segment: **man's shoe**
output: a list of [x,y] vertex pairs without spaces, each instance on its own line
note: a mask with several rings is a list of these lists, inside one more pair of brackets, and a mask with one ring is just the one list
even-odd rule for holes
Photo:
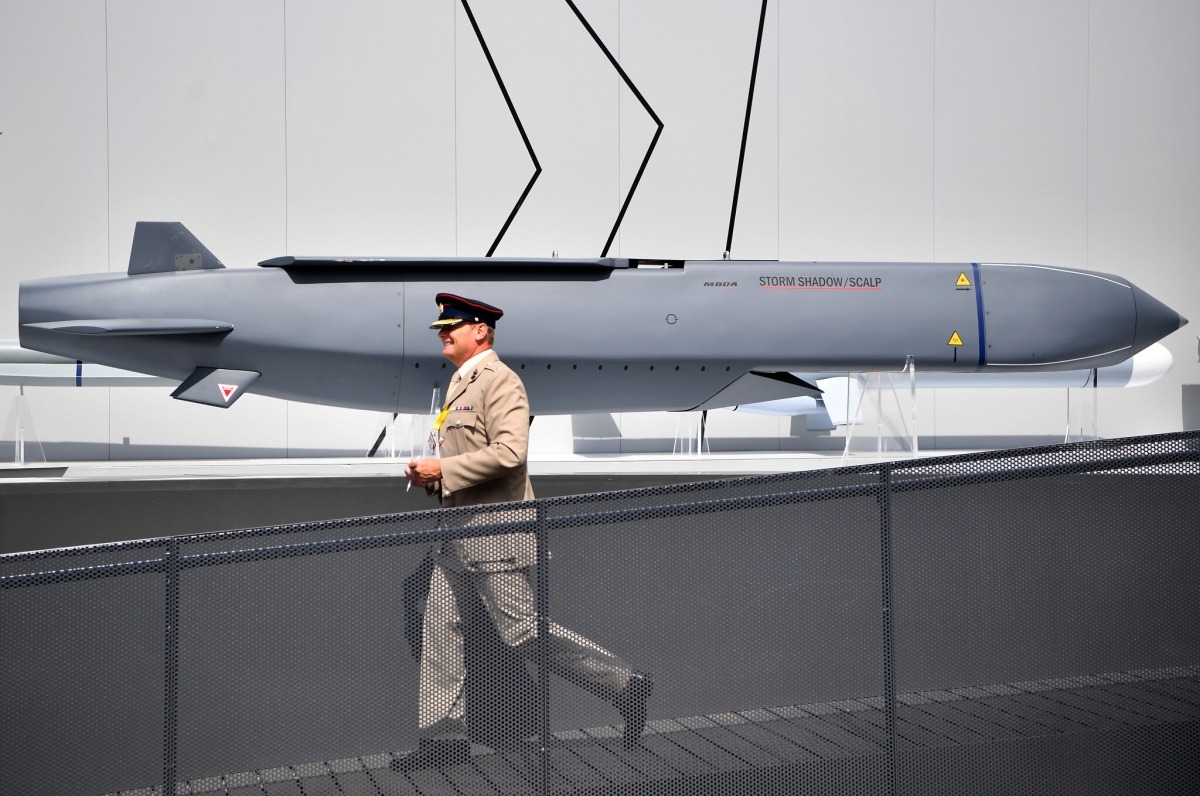
[[653,681],[647,673],[633,671],[626,686],[613,701],[624,721],[623,740],[626,747],[630,748],[636,745],[644,729],[646,721],[646,702],[653,688]]
[[418,749],[402,757],[394,757],[390,765],[392,771],[399,773],[406,773],[429,768],[439,768],[468,762],[470,758],[470,742],[466,739],[448,739],[446,740],[421,740]]

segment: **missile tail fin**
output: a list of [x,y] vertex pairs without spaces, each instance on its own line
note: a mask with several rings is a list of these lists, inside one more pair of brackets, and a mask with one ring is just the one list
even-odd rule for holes
[[139,221],[136,225],[128,269],[130,275],[224,268],[224,264],[196,238],[181,222],[153,222]]

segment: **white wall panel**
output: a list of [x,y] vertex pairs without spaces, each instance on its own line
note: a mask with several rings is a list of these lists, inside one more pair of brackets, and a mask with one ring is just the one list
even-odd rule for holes
[[106,270],[107,193],[105,67],[105,20],[102,6],[89,0],[55,3],[6,3],[0,13],[0,338],[17,338],[17,284],[20,278]]
[[110,153],[111,260],[113,271],[126,269],[133,226],[138,219],[182,221],[227,264],[247,266],[282,249],[285,207],[283,5],[219,0],[200,4],[176,0],[152,3],[116,0],[108,3],[108,94]]
[[784,259],[851,260],[929,260],[933,254],[934,2],[895,3],[878,0],[856,3],[792,2],[780,6],[780,257]]
[[[542,170],[495,252],[497,256],[531,256],[598,257],[616,214],[617,164],[617,74],[569,7],[553,0],[513,0],[503,3],[473,2],[476,20]],[[486,254],[534,172],[534,166],[475,37],[460,9],[458,31],[458,134],[460,254]],[[612,49],[616,28],[616,7],[593,3],[585,10],[595,31]]]
[[284,455],[276,452],[287,451],[287,426],[289,403],[251,394],[244,396],[230,410],[169,399],[170,388],[112,388],[109,409],[109,438],[112,459],[215,458]]
[[[624,255],[719,259],[725,248],[759,17],[760,4],[739,0],[716,0],[704,3],[670,0],[652,3],[624,3],[621,7],[621,64],[665,126],[621,229],[621,250]],[[633,94],[622,91],[621,186],[627,192],[655,129]],[[769,113],[775,99],[768,80],[765,93],[758,96],[760,113]],[[754,142],[760,158],[769,151],[770,139],[761,137]],[[752,205],[741,210],[748,214],[770,212],[767,207]]]
[[1076,0],[1048,3],[1037,0],[995,0],[971,3],[943,2],[937,6],[937,76],[935,144],[936,258],[945,261],[1030,262],[1075,267],[1087,267],[1088,1]]
[[[105,21],[103,5],[89,0],[57,3],[6,3],[0,13],[0,338],[18,338],[17,312],[18,282],[23,279],[108,270],[108,216]],[[37,435],[46,442],[77,441],[104,456],[107,451],[107,392],[28,387],[25,393]],[[0,411],[6,419],[15,405],[18,388],[6,388],[0,396]],[[3,450],[0,460],[12,460],[12,450]]]
[[[1165,340],[1176,362],[1164,381],[1150,387],[1105,393],[1101,403],[1101,428],[1106,436],[1141,434],[1180,427],[1183,396],[1200,401],[1197,337],[1200,331],[1200,148],[1197,144],[1200,115],[1200,4],[1186,0],[1158,0],[1147,2],[1094,1],[1091,26],[1091,77],[1089,139],[1089,260],[1093,269],[1120,273],[1192,320],[1190,325]],[[1191,404],[1191,417],[1200,417],[1200,405]]]
[[291,254],[392,255],[453,255],[455,242],[454,178],[455,4],[448,2],[398,3],[385,0],[364,0],[350,3],[288,2],[286,12],[287,71],[286,75],[287,249]]
[[[27,440],[41,443],[50,462],[78,458],[104,460],[110,458],[109,413],[109,389],[80,389],[29,386],[24,388],[32,430],[26,429],[24,435]],[[6,433],[8,419],[16,405],[18,387],[6,388],[0,394],[0,409],[5,419]],[[5,435],[0,451],[0,462],[10,462],[16,459],[14,448],[10,446],[14,439]],[[37,462],[34,446],[26,444],[25,452],[26,462]]]
[[[295,402],[287,402],[286,424],[287,456],[301,458],[328,455],[364,456],[369,452],[386,424],[390,422],[391,414],[352,410]],[[389,430],[395,434],[397,448],[410,453],[412,444],[408,432],[409,423],[406,415],[394,429],[389,426]],[[386,456],[392,447],[385,435],[385,442],[380,445],[377,456]]]
[[[479,255],[487,251],[534,169],[459,0],[263,1],[64,0],[52,4],[8,3],[0,20],[0,335],[15,338],[17,283],[40,276],[125,269],[135,220],[181,220],[231,267],[282,254]],[[769,2],[732,254],[735,258],[1030,261],[1116,272],[1200,322],[1200,150],[1194,141],[1200,120],[1200,6],[1190,0],[1002,0],[824,3],[813,0]],[[579,8],[666,125],[610,255],[719,258],[725,246],[760,5],[746,0],[578,0]],[[471,6],[543,169],[496,255],[599,255],[654,131],[654,123],[562,0],[475,0]],[[28,393],[42,439],[76,442],[119,458],[136,450],[354,450],[373,441],[379,417],[249,397],[227,412],[170,401],[161,390],[32,389]],[[923,394],[919,420],[928,447],[1059,438],[1067,425],[1065,391],[974,391]],[[1100,430],[1110,436],[1179,429],[1185,395],[1200,396],[1195,331],[1169,337],[1176,368],[1157,386],[1101,393]],[[675,437],[675,415],[575,417],[538,431],[538,450],[642,450]],[[803,432],[803,422],[713,414],[713,438],[770,450],[829,446],[828,435]]]

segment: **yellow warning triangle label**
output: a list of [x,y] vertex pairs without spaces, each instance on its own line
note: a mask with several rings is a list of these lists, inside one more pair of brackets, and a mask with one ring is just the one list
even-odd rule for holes
[[956,283],[956,287],[970,287],[971,283],[969,279],[964,272],[961,271]]
[[947,344],[951,346],[963,346],[964,344],[958,332],[954,331]]

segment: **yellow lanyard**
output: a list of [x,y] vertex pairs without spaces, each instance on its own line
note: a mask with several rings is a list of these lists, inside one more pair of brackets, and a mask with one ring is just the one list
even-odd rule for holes
[[447,416],[450,410],[451,403],[455,394],[453,391],[456,383],[458,383],[456,379],[452,379],[447,392],[448,400],[435,420],[432,427],[432,432],[436,435]]
[[[450,398],[444,406],[434,422],[432,428],[432,433],[436,435],[447,416],[450,410],[451,402],[454,398]],[[466,379],[461,378],[451,379],[448,391],[448,396],[453,394],[452,392],[456,384]]]
[[439,431],[450,410],[450,405],[448,402],[442,409],[433,424],[426,444],[425,455],[435,457],[440,457],[440,442]]
[[450,410],[450,405],[448,402],[440,412],[433,424],[432,428],[435,433],[438,431],[446,418]]

